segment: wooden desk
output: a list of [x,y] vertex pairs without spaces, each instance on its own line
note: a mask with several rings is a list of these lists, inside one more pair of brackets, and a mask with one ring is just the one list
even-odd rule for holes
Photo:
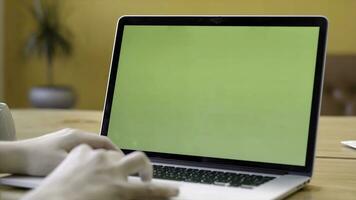
[[[356,200],[356,151],[342,146],[339,141],[343,140],[356,139],[356,117],[321,117],[320,121],[317,148],[317,154],[314,175],[310,184],[305,188],[289,197],[288,200],[297,200],[301,199],[305,200],[314,199],[335,199]],[[24,139],[39,136],[49,132],[68,127],[76,128],[99,133],[101,120],[101,112],[97,111],[40,110],[14,110],[13,115],[17,131],[17,135],[18,139]],[[19,199],[27,190],[1,186],[0,189],[0,200]]]

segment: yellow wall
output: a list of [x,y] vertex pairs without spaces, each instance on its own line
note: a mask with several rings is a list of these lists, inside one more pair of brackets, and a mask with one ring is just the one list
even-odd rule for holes
[[[63,22],[67,23],[73,35],[73,42],[74,52],[70,59],[60,58],[55,62],[55,83],[72,86],[78,94],[77,108],[84,109],[102,109],[105,92],[116,20],[120,16],[126,14],[227,14],[235,15],[241,14],[283,14],[324,15],[329,18],[330,26],[328,52],[334,54],[356,54],[356,1],[352,0],[251,0],[74,0],[61,0],[63,8]],[[26,60],[21,52],[29,31],[33,30],[33,21],[21,0],[5,0],[5,46],[6,50],[5,57],[5,90],[5,99],[13,107],[28,107],[27,92],[31,86],[45,84],[44,62],[39,59]]]
[[3,63],[3,45],[3,36],[4,34],[3,35],[4,26],[3,28],[4,22],[4,14],[3,16],[4,5],[3,7],[4,3],[3,0],[0,0],[0,102],[4,101],[4,91],[3,93],[4,87],[4,80]]

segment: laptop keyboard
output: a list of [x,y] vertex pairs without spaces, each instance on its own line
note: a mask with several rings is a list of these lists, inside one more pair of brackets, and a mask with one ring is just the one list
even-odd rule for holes
[[168,166],[158,165],[153,165],[153,177],[158,179],[162,179],[180,181],[190,182],[194,183],[211,184],[224,186],[237,187],[244,187],[248,188],[255,187],[274,179],[276,177],[258,175],[227,172],[215,171],[209,170],[188,168]]

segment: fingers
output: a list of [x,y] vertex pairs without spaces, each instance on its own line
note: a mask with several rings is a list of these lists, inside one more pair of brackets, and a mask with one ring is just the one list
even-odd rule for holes
[[176,196],[179,194],[179,189],[171,186],[167,186],[157,185],[150,183],[127,183],[122,185],[121,184],[122,190],[124,190],[126,194],[128,199],[163,199]]
[[[151,183],[139,182],[132,183],[126,181],[127,176],[134,173],[139,173],[142,180],[147,181],[152,179],[152,166],[147,156],[141,152],[135,152],[123,157],[124,156],[117,151],[98,149],[94,149],[85,143],[74,148],[70,154],[72,159],[67,162],[82,158],[83,162],[85,157],[90,158],[89,161],[93,161],[93,159],[97,162],[90,162],[90,165],[96,169],[90,173],[92,177],[99,177],[98,180],[106,180],[104,184],[108,184],[114,193],[118,198],[122,197],[124,199],[166,199],[178,195],[178,189],[174,187],[170,186],[156,185]],[[82,170],[91,168],[87,167],[81,168],[89,163],[87,163],[80,168]],[[101,159],[94,159],[99,157]]]
[[104,136],[100,136],[93,133],[84,132],[79,130],[69,129],[65,129],[61,131],[63,131],[67,137],[69,141],[67,142],[66,143],[66,150],[69,151],[73,149],[75,147],[80,144],[87,144],[93,148],[96,149],[103,149],[120,151],[116,146],[116,145],[111,142],[110,139]]
[[92,149],[89,145],[85,144],[81,144],[72,149],[71,153],[70,151],[71,154],[78,153],[83,153],[91,151]]
[[133,174],[138,173],[143,181],[150,181],[152,178],[153,168],[149,160],[145,154],[141,152],[134,152],[127,155],[120,160],[118,169],[124,176],[128,176]]
[[100,149],[115,150],[119,150],[108,138],[104,136],[100,136],[92,134],[82,133],[83,134],[79,134],[79,140],[81,143],[85,143],[91,146],[92,148],[97,149],[102,148]]
[[106,154],[109,159],[110,160],[114,162],[116,162],[123,158],[125,155],[120,151],[116,151],[108,150],[106,153]]

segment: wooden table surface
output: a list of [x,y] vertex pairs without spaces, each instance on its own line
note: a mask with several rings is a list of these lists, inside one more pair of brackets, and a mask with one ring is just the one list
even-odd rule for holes
[[[290,196],[287,200],[293,200],[326,199],[335,199],[356,200],[356,150],[342,146],[339,141],[346,140],[356,140],[356,117],[321,117],[319,125],[316,159],[313,178],[310,184],[300,191]],[[17,132],[17,139],[24,139],[39,136],[49,132],[69,127],[95,132],[99,132],[100,128],[102,113],[98,111],[66,110],[14,110],[13,115]],[[22,189],[0,186],[0,200],[19,199],[27,191]]]

